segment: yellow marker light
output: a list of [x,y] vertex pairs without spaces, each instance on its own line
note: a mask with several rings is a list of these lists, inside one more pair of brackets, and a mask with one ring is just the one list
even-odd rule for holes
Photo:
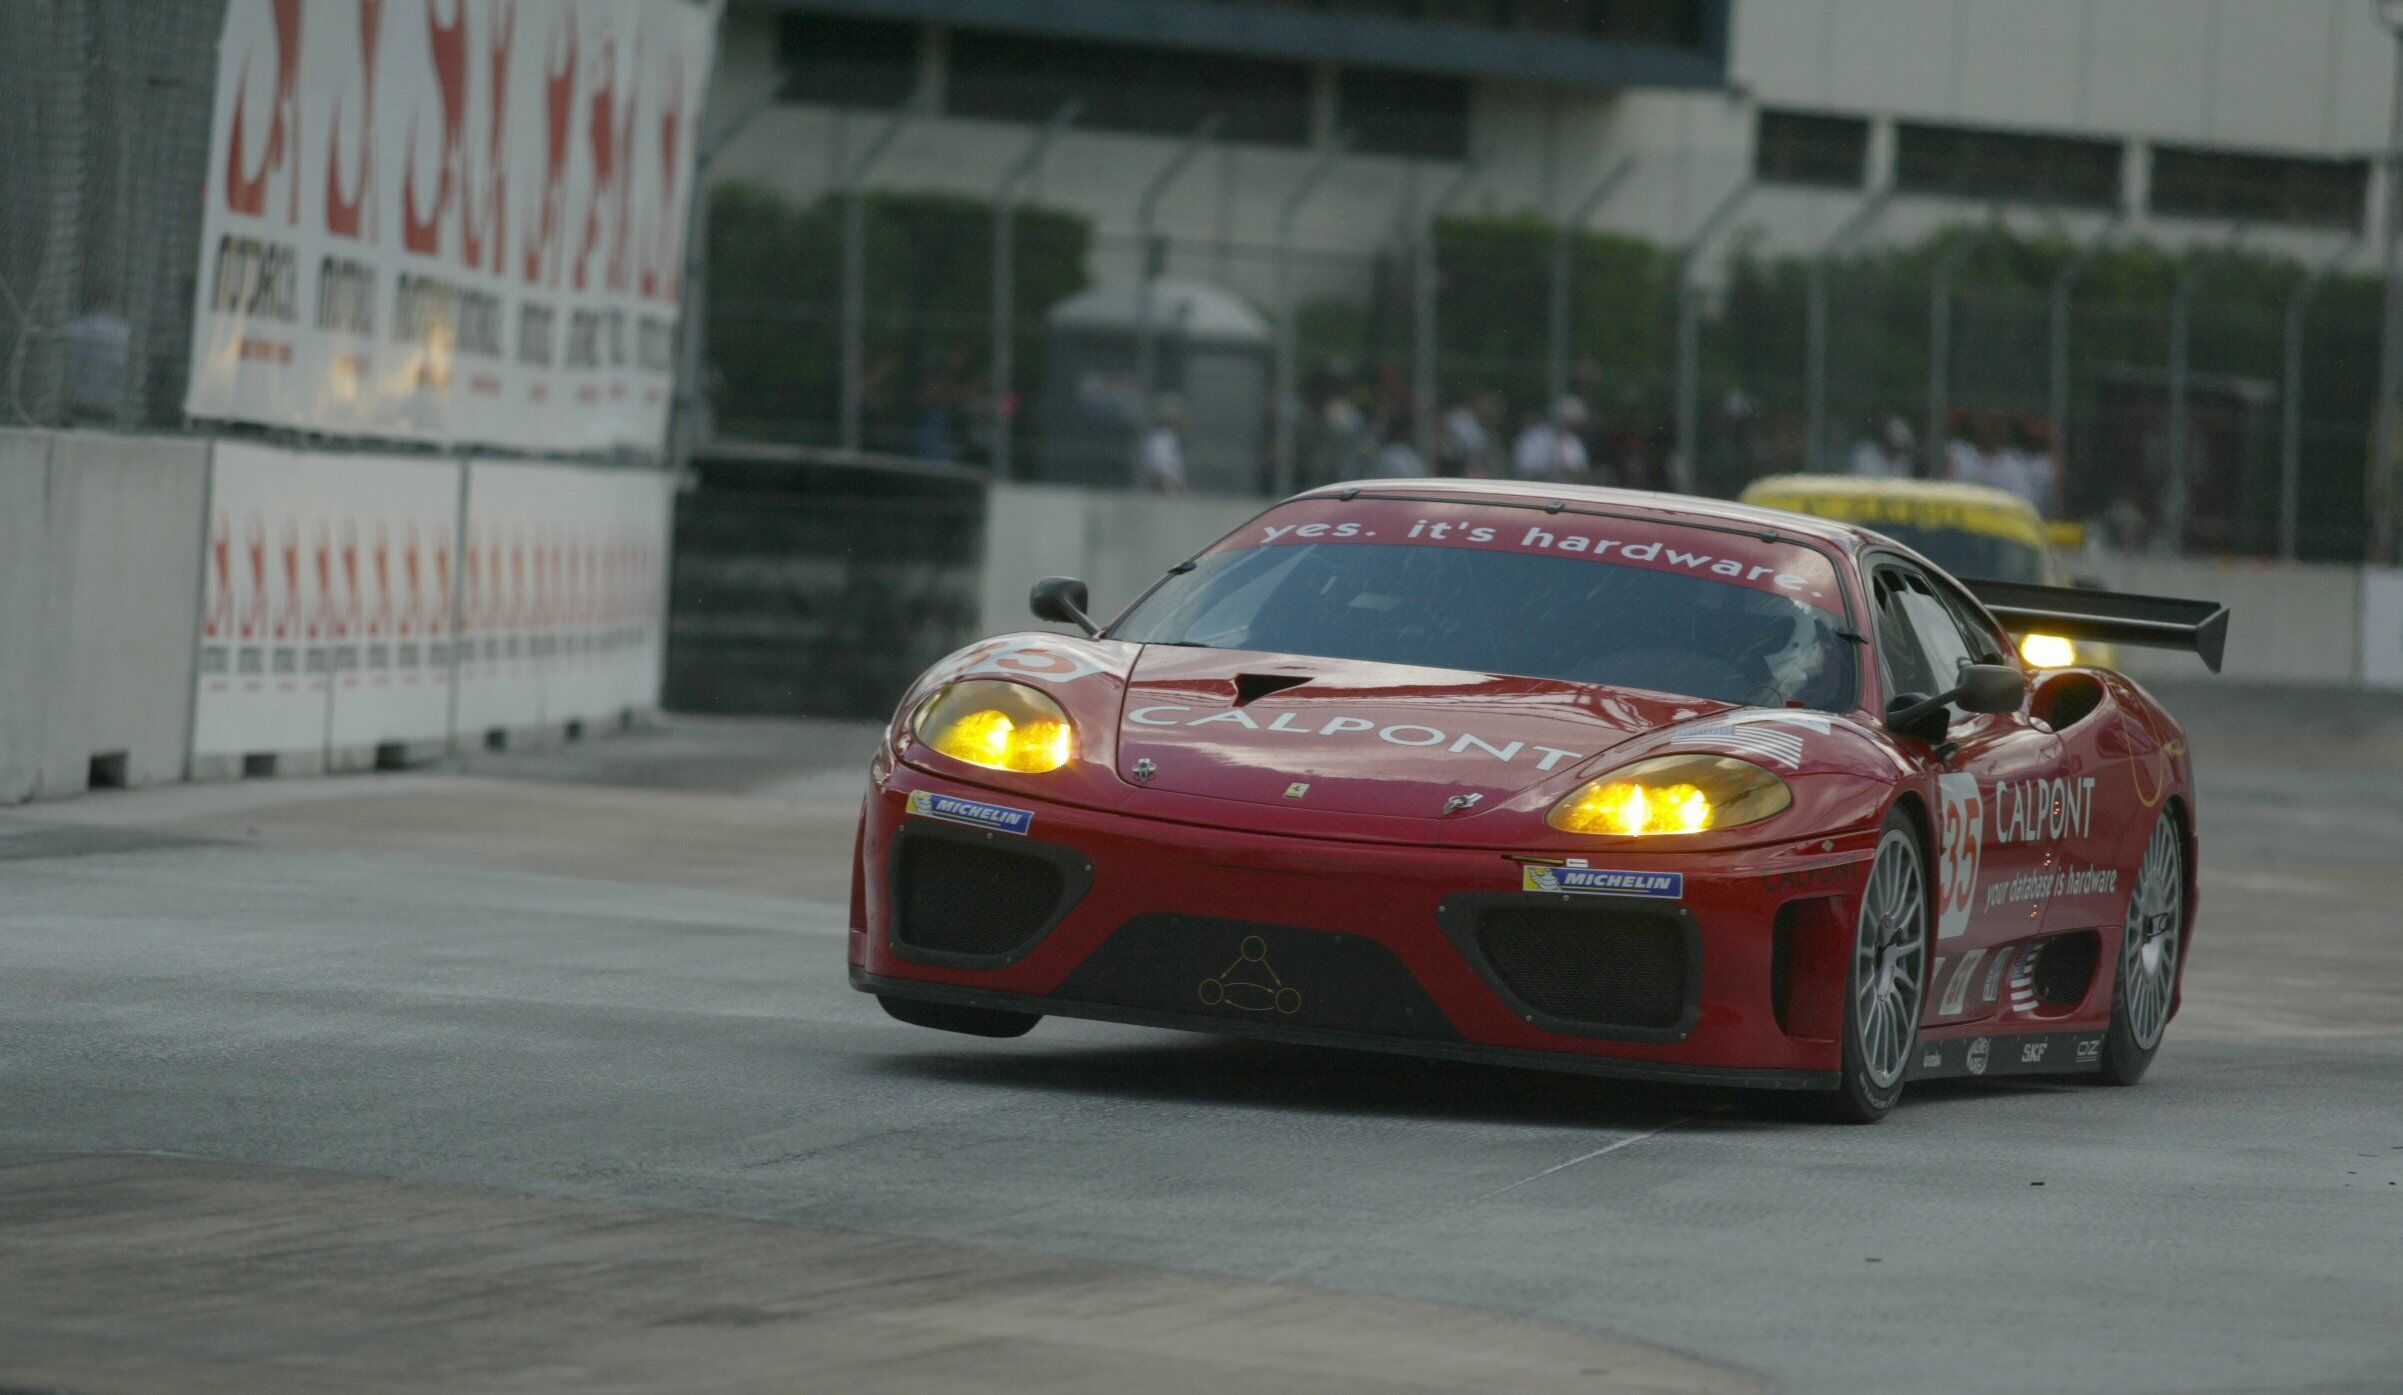
[[1048,696],[1022,684],[991,680],[970,680],[942,689],[921,708],[914,729],[924,745],[946,756],[983,768],[1041,774],[1063,767],[1074,757],[1074,728],[1063,710]]
[[2049,669],[2073,666],[2077,661],[2076,650],[2071,641],[2062,637],[2032,632],[2021,639],[2020,654],[2030,666]]
[[1791,805],[1791,793],[1784,781],[1760,767],[1734,757],[1692,754],[1660,757],[1638,762],[1587,783],[1558,803],[1547,818],[1549,825],[1564,832],[1624,836],[1679,835],[1752,823],[1774,815]]

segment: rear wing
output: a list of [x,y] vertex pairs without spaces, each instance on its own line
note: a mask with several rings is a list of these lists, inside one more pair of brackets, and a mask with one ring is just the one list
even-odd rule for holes
[[2018,633],[2041,632],[2069,639],[2181,650],[2196,653],[2215,674],[2222,666],[2229,615],[2227,606],[2213,602],[2007,582],[1963,579],[1962,584],[2008,628]]

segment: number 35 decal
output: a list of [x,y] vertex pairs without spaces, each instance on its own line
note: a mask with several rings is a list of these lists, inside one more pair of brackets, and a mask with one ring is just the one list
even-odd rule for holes
[[958,655],[938,678],[946,681],[980,669],[998,670],[1002,676],[1036,679],[1048,682],[1067,682],[1102,669],[1082,655],[1039,642],[1019,640],[1003,640],[984,643]]
[[1985,805],[1974,774],[1952,773],[1938,777],[1942,806],[1937,850],[1938,938],[1953,938],[1968,930],[1982,847]]

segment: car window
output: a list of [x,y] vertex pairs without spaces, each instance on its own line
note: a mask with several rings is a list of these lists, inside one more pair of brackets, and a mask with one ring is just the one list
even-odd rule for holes
[[1879,521],[1868,526],[1916,551],[1953,576],[1979,579],[2043,584],[2053,580],[2044,552],[2022,540],[1958,528]]
[[2012,651],[2005,637],[1998,633],[1979,607],[1958,590],[1939,581],[1933,581],[1935,592],[1945,605],[1962,637],[1973,662],[2006,664],[2012,662]]
[[1899,567],[1890,565],[1877,569],[1874,586],[1879,648],[1889,686],[1888,701],[1907,692],[1927,696],[1949,689],[1968,652],[1960,634],[1942,604],[1919,578]]
[[1111,637],[1135,642],[1255,650],[1622,686],[1746,705],[1848,711],[1857,700],[1856,666],[1838,614],[1778,592],[1695,575],[1596,560],[1462,546],[1348,540],[1215,551],[1166,581],[1110,630]]

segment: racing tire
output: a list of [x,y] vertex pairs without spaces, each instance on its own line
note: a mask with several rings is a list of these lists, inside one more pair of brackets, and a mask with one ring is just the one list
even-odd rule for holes
[[902,1022],[921,1027],[991,1038],[1012,1038],[1025,1035],[1043,1019],[1039,1014],[926,1001],[879,994],[876,999],[889,1016]]
[[1925,1003],[1931,902],[1927,851],[1914,821],[1899,808],[1886,816],[1863,891],[1845,997],[1841,1080],[1836,1090],[1812,1097],[1814,1115],[1833,1122],[1865,1124],[1881,1121],[1900,1099],[1917,1043],[1919,1019]]
[[2112,1085],[2134,1085],[2144,1076],[2156,1055],[2173,1009],[2182,953],[2186,894],[2184,845],[2178,820],[2170,810],[2164,810],[2149,838],[2131,889],[2121,943],[2114,963],[2111,1017],[2101,1054],[2100,1079]]

